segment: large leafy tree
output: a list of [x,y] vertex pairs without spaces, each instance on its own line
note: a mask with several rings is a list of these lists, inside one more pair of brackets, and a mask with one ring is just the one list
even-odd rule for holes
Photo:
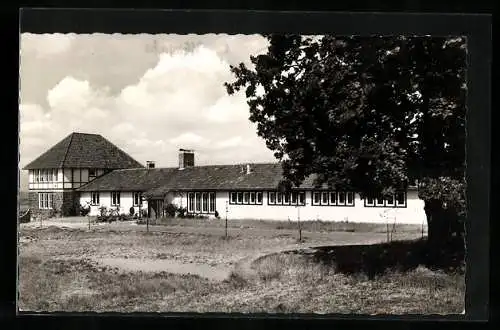
[[257,132],[282,163],[285,177],[289,185],[298,185],[309,175],[315,175],[317,185],[325,184],[334,189],[354,189],[364,195],[371,193],[389,194],[418,181],[420,196],[425,202],[430,242],[435,250],[441,250],[459,237],[460,244],[453,245],[454,249],[463,249],[465,206],[465,153],[466,39],[459,37],[406,37],[402,36],[380,37],[307,37],[295,35],[265,35],[269,42],[268,53],[250,57],[255,68],[249,68],[242,63],[230,68],[236,80],[225,83],[229,95],[244,89],[250,109],[250,121],[257,123]]

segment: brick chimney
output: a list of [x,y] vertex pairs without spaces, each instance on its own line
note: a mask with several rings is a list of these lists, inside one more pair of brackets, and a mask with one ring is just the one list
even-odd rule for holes
[[194,160],[194,150],[183,149],[179,149],[179,169],[183,169],[188,167],[192,167],[195,165]]

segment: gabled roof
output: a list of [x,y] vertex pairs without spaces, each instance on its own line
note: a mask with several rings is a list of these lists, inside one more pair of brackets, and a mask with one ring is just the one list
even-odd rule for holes
[[[169,168],[117,170],[100,177],[77,189],[77,191],[145,191],[147,196],[162,196],[169,191],[222,190],[275,190],[283,177],[280,163],[263,163],[259,164],[250,164],[252,172],[247,175],[245,165],[218,165],[189,167],[181,170],[177,168]],[[300,188],[313,189],[312,178],[307,178]]]
[[125,152],[99,134],[76,133],[72,133],[27,165],[23,169],[27,170],[32,169],[55,168],[97,168],[112,169],[135,168],[144,168],[144,166],[138,162]]

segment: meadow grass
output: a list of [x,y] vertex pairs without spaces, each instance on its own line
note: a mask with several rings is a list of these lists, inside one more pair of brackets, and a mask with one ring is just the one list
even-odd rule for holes
[[366,314],[389,313],[394,314],[417,313],[459,313],[463,310],[464,302],[465,283],[463,274],[434,271],[422,266],[406,271],[388,270],[372,279],[362,272],[350,274],[339,272],[335,266],[318,262],[309,256],[282,253],[270,255],[257,260],[252,267],[257,276],[251,277],[234,270],[226,281],[219,282],[211,281],[197,276],[162,273],[124,272],[114,269],[100,266],[86,259],[42,260],[41,256],[20,256],[20,310],[47,311],[189,312],[312,313],[359,313]]
[[[388,225],[384,223],[359,223],[338,221],[304,220],[300,222],[300,227],[302,231],[317,232],[356,232],[379,233],[386,233],[387,231],[420,233],[423,230],[425,234],[427,229],[421,225],[403,224],[392,224]],[[261,220],[253,219],[228,219],[227,224],[229,228],[250,228],[280,230],[299,230],[299,224],[296,220],[284,221]],[[208,227],[223,228],[225,225],[225,219],[205,219],[169,217],[153,219],[148,220],[150,225],[178,226],[189,227]],[[141,223],[145,223],[144,219]]]

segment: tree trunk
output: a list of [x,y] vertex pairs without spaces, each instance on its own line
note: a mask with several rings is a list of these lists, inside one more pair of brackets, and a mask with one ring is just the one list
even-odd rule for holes
[[457,266],[463,260],[464,252],[464,230],[463,221],[453,209],[445,209],[441,200],[429,200],[425,202],[425,211],[427,216],[428,228],[427,261],[430,266],[435,266],[440,267]]

